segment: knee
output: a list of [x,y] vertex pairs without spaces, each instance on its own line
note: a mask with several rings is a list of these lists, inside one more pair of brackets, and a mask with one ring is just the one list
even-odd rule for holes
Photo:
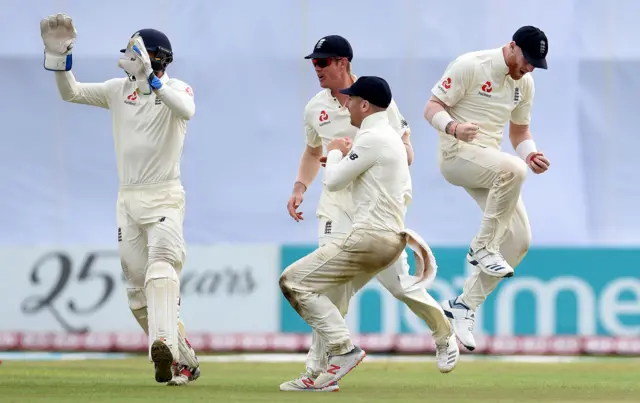
[[121,267],[125,278],[129,286],[133,288],[140,288],[144,287],[145,279],[146,268],[147,264],[146,260],[132,260],[121,258]]
[[509,156],[509,158],[505,158],[500,164],[499,168],[501,174],[499,178],[503,180],[507,180],[516,185],[521,185],[524,181],[526,177],[527,173],[527,167],[526,163],[517,157]]
[[531,243],[531,233],[530,228],[527,226],[511,233],[509,238],[503,245],[501,252],[509,264],[514,268],[519,265],[527,254]]
[[282,292],[285,297],[289,295],[293,294],[294,290],[293,283],[289,270],[285,270],[281,275],[279,279],[279,285]]
[[517,236],[518,255],[516,264],[519,264],[524,258],[528,252],[530,247],[531,241],[531,232],[529,227],[525,227],[527,228],[522,230]]
[[173,266],[169,263],[165,262],[155,262],[148,265],[146,272],[145,281],[145,285],[151,281],[155,280],[164,279],[170,279],[176,282],[179,282],[179,277],[176,271]]
[[287,270],[280,276],[279,283],[280,288],[283,295],[287,300],[295,311],[299,312],[299,305],[298,300],[295,295],[294,287]]
[[401,286],[399,282],[392,285],[385,285],[385,286],[392,296],[401,301],[404,301],[406,297],[406,290]]
[[180,245],[171,245],[165,242],[163,242],[158,245],[149,248],[148,260],[149,264],[160,262],[163,262],[167,263],[176,269],[181,270],[186,254]]
[[131,311],[137,311],[142,309],[146,309],[147,305],[147,302],[144,289],[140,288],[128,288],[127,291],[128,301],[129,307]]

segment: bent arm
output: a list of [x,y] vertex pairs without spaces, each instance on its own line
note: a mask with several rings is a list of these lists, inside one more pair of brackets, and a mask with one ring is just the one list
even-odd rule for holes
[[169,109],[177,116],[185,120],[189,120],[195,115],[195,103],[192,89],[184,83],[171,81],[154,91]]
[[530,130],[531,113],[535,90],[532,79],[528,79],[523,86],[523,91],[522,100],[512,112],[509,127],[509,138],[514,149],[521,158],[526,161],[531,153],[538,152]]
[[108,87],[106,82],[100,83],[78,83],[71,71],[57,71],[54,73],[57,87],[61,97],[64,101],[81,104],[100,107],[108,109]]
[[402,136],[402,140],[405,146],[406,154],[407,152],[407,157],[408,165],[411,165],[414,159],[414,151],[411,142],[410,136],[410,132],[406,131]]
[[412,164],[414,157],[414,152],[411,143],[410,138],[410,134],[411,130],[409,124],[400,112],[396,103],[393,99],[387,109],[387,115],[389,119],[390,124],[394,129],[401,137],[406,149],[408,165]]
[[337,191],[345,188],[359,176],[375,164],[379,157],[379,147],[375,147],[375,140],[366,138],[354,144],[352,150],[346,157],[342,158],[342,152],[338,150],[333,150],[328,153],[324,181],[329,191]]
[[523,125],[517,124],[510,122],[509,129],[509,138],[515,151],[519,145],[526,140],[532,140],[532,135],[528,124]]
[[301,157],[299,165],[298,172],[294,186],[294,191],[300,191],[304,193],[314,180],[318,173],[321,165],[320,160],[323,150],[322,145],[315,147],[308,145],[307,144]]
[[441,131],[447,134],[453,134],[453,130],[454,126],[457,122],[451,117],[447,111],[448,106],[444,102],[434,95],[432,95],[425,106],[424,111],[424,117],[436,130]]

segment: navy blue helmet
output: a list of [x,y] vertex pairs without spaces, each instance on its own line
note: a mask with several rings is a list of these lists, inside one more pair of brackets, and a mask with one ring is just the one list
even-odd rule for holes
[[[151,65],[153,70],[157,72],[165,70],[168,64],[170,64],[173,60],[173,55],[171,43],[166,35],[160,31],[154,29],[147,28],[138,31],[131,36],[133,37],[138,33],[143,40],[147,51],[154,52],[156,57],[151,58]],[[121,49],[121,53],[125,53],[125,49]]]

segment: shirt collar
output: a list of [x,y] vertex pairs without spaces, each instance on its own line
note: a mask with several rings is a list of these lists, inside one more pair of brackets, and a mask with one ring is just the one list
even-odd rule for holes
[[492,58],[491,56],[493,70],[500,74],[508,75],[509,69],[505,61],[503,53],[503,48],[501,47],[496,49],[492,50]]
[[365,130],[381,124],[389,123],[388,115],[386,111],[377,112],[366,117],[361,123],[360,130]]

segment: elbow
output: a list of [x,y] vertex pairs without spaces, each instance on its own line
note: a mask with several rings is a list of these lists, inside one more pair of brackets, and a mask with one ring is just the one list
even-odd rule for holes
[[424,119],[430,122],[430,105],[431,101],[428,101],[425,106],[423,111],[423,115]]
[[411,145],[405,143],[405,148],[407,156],[407,161],[409,166],[411,165],[414,159],[414,153]]
[[331,192],[339,191],[340,190],[344,188],[344,187],[341,182],[328,175],[327,176],[324,182],[327,189]]
[[424,108],[423,114],[425,119],[430,123],[431,123],[433,116],[437,113],[446,110],[444,104],[438,99],[432,96],[427,102]]
[[436,113],[440,110],[442,110],[441,106],[437,103],[430,99],[426,104],[424,108],[423,114],[426,121],[427,120],[431,124],[431,120],[435,114]]
[[342,188],[338,186],[338,184],[334,182],[325,182],[326,186],[328,191],[333,192],[335,192],[341,190]]
[[189,110],[183,115],[184,119],[188,121],[192,119],[195,114],[195,110]]
[[192,104],[187,104],[183,105],[182,111],[179,113],[182,118],[187,121],[192,119],[195,114],[195,104],[191,103]]

